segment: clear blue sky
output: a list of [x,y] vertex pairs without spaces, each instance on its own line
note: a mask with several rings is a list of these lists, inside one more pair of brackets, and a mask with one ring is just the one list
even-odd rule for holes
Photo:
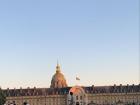
[[72,86],[76,84],[75,77],[78,76],[82,79],[79,84],[87,86],[94,85],[132,84],[138,84],[139,50],[139,42],[138,38],[139,34],[139,6],[138,0],[1,0],[0,3],[0,86],[3,88],[15,88],[32,86],[41,87],[49,87],[52,76],[55,72],[55,67],[58,58],[63,72],[66,78],[69,85]]

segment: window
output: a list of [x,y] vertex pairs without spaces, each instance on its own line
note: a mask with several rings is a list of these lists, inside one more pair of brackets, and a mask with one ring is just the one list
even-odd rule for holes
[[78,100],[78,96],[76,96],[76,100]]
[[76,102],[76,105],[80,105],[79,102]]
[[82,100],[82,96],[80,96],[80,100]]

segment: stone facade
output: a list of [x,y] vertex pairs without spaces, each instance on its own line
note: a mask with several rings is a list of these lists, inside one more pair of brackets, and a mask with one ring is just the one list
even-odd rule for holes
[[68,87],[64,76],[60,71],[60,68],[58,64],[56,67],[56,72],[52,79],[51,83],[50,88],[35,88],[37,87],[32,88],[22,89],[23,88],[17,89],[9,89],[3,90],[6,95],[7,98],[6,105],[30,105],[140,105],[140,84],[138,85],[123,85],[115,86],[117,85],[111,86],[91,86],[87,87],[81,86]]
[[120,86],[113,85],[115,86],[99,86],[83,87],[77,86],[73,87],[61,88],[35,88],[29,89],[31,88],[25,89],[10,89],[4,90],[4,91],[7,96],[7,100],[6,104],[9,105],[10,103],[14,103],[17,105],[23,105],[24,102],[26,102],[31,105],[140,105],[140,85],[133,85],[127,86],[129,85],[124,86],[120,85]]

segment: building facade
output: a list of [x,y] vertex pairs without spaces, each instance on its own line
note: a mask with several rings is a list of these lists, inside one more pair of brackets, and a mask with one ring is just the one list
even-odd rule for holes
[[7,98],[6,105],[12,105],[10,104],[19,105],[63,105],[140,105],[140,84],[138,85],[123,85],[115,86],[117,85],[109,86],[88,86],[90,87],[79,86],[69,87],[63,74],[61,72],[60,67],[57,63],[56,69],[56,73],[53,76],[51,82],[50,88],[35,88],[37,87],[32,88],[22,89],[23,88],[17,89],[9,89],[3,90],[6,95],[6,100]]

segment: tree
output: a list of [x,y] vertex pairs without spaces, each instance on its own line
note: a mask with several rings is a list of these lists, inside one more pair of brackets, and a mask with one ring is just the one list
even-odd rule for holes
[[1,88],[0,89],[0,105],[4,105],[6,101],[6,98]]

